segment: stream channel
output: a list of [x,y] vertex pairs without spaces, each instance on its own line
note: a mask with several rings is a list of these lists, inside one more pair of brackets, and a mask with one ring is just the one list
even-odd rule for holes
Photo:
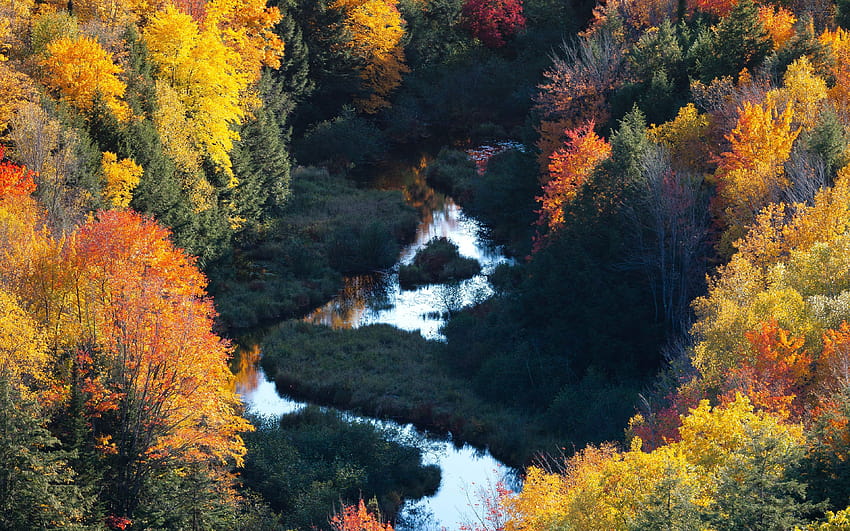
[[[426,339],[444,340],[439,331],[447,313],[482,300],[493,293],[486,277],[498,264],[511,261],[482,235],[481,226],[475,219],[465,216],[461,208],[449,197],[436,191],[425,183],[425,159],[417,167],[388,172],[373,183],[374,188],[402,190],[406,201],[420,212],[421,218],[414,241],[405,247],[392,271],[344,278],[344,287],[333,299],[307,316],[305,321],[337,328],[356,328],[367,324],[386,323],[408,331],[418,330]],[[435,495],[406,503],[401,513],[417,529],[454,530],[474,518],[473,508],[483,490],[490,493],[498,481],[504,481],[509,488],[519,489],[516,471],[500,463],[487,452],[468,445],[456,446],[449,437],[439,438],[408,425],[400,428],[405,438],[418,440],[425,464],[438,464],[441,469],[441,484]],[[445,237],[457,245],[461,255],[477,259],[482,267],[482,273],[470,279],[449,285],[428,285],[412,290],[401,290],[398,279],[398,265],[411,263],[417,251],[434,237]],[[236,387],[250,412],[264,416],[280,416],[297,410],[308,404],[279,395],[273,382],[268,381],[258,364],[262,352],[257,348],[243,350]],[[394,422],[347,415],[353,422],[366,421],[386,426],[399,427]]]

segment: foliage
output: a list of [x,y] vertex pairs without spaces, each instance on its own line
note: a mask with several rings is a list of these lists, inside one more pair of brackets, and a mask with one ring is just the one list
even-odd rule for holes
[[523,7],[520,0],[467,0],[463,7],[463,23],[473,36],[490,48],[498,48],[504,46],[507,40],[524,28],[526,22],[522,12]]
[[611,147],[605,140],[596,135],[592,121],[576,129],[565,131],[567,138],[563,147],[555,151],[550,157],[548,178],[543,188],[543,195],[537,198],[541,205],[539,225],[548,227],[549,231],[555,231],[564,224],[564,205],[575,198],[579,190],[599,163],[610,155]]
[[393,531],[392,527],[389,523],[385,524],[381,523],[380,516],[376,517],[368,511],[362,499],[360,499],[356,508],[353,506],[343,505],[340,512],[336,514],[332,517],[330,522],[333,529],[340,531]]
[[404,22],[398,9],[396,0],[335,0],[333,7],[344,11],[343,31],[349,36],[346,45],[363,63],[358,76],[363,80],[365,95],[356,97],[354,101],[359,110],[369,115],[389,106],[388,95],[400,85],[403,74],[409,71],[405,63],[404,50],[402,43],[404,32]]
[[119,162],[115,153],[104,152],[101,162],[103,175],[106,181],[105,192],[106,199],[116,208],[124,208],[129,206],[132,196],[132,191],[136,188],[143,173],[143,169],[130,159],[124,159]]
[[47,56],[42,64],[46,72],[45,83],[61,95],[62,99],[70,103],[83,111],[91,111],[96,97],[102,98],[109,109],[119,120],[129,119],[130,111],[126,104],[120,99],[124,94],[126,86],[117,76],[123,69],[114,63],[112,57],[93,37],[80,36],[76,38],[64,37],[50,42],[46,47]]
[[420,285],[442,283],[467,279],[480,273],[481,265],[474,259],[463,257],[459,254],[457,245],[445,238],[434,238],[418,251],[414,257],[412,264],[402,264],[399,269],[399,283],[403,289],[410,289]]
[[367,423],[346,421],[338,413],[324,412],[312,406],[276,420],[257,421],[257,430],[245,437],[249,450],[243,473],[245,483],[263,494],[273,508],[281,512],[287,525],[302,528],[328,521],[340,503],[353,504],[361,497],[376,498],[382,514],[394,516],[404,499],[416,499],[433,492],[439,484],[439,469],[421,464],[421,450],[405,442],[390,430],[382,429]]
[[637,438],[629,451],[619,452],[609,446],[586,449],[567,461],[559,474],[532,467],[524,491],[506,502],[511,517],[505,529],[542,528],[596,528],[600,523],[610,529],[658,528],[683,529],[709,526],[719,529],[754,529],[785,528],[799,520],[807,505],[801,502],[803,487],[794,477],[794,468],[802,456],[803,438],[800,426],[786,425],[763,413],[754,412],[747,398],[740,396],[726,406],[711,408],[706,400],[683,417],[679,440],[648,453],[643,451]]

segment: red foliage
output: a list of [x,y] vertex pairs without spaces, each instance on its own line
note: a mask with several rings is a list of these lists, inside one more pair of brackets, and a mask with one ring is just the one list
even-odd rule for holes
[[489,481],[486,487],[479,488],[476,493],[477,504],[471,500],[468,504],[474,513],[473,521],[463,523],[459,526],[460,531],[504,531],[508,518],[505,501],[513,492],[500,480],[493,486]]
[[16,165],[8,161],[2,161],[6,149],[0,146],[0,178],[0,198],[9,196],[11,197],[26,196],[30,194],[35,190],[36,186],[33,179],[35,173],[28,170],[24,167]]
[[523,15],[523,8],[521,0],[468,0],[463,7],[464,25],[474,37],[482,41],[487,46],[494,49],[505,45],[506,40],[525,27],[526,20]]
[[203,22],[206,16],[206,8],[207,0],[174,0],[174,5],[180,11],[191,16],[196,22]]

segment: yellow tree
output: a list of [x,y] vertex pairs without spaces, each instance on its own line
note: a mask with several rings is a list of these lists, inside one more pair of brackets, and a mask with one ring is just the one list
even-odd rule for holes
[[47,45],[47,56],[41,64],[45,69],[45,81],[48,86],[58,92],[63,100],[84,111],[92,110],[96,95],[101,97],[106,105],[120,121],[130,118],[131,110],[121,99],[127,86],[117,77],[123,70],[113,62],[111,55],[102,48],[94,37],[80,36],[75,38],[60,38]]
[[101,169],[106,182],[104,193],[105,197],[114,208],[127,208],[132,198],[132,192],[138,184],[143,173],[143,168],[130,159],[117,160],[116,154],[104,151],[101,162]]
[[791,127],[794,114],[793,106],[789,104],[780,112],[773,98],[769,98],[762,104],[743,103],[736,127],[726,137],[732,146],[730,151],[722,153],[715,176],[726,223],[728,227],[726,238],[734,240],[741,236],[746,225],[750,224],[760,210],[769,203],[776,200],[782,187],[788,185],[788,180],[784,173],[784,163],[789,157],[793,143],[800,131]]
[[699,113],[693,103],[690,103],[680,109],[674,119],[658,126],[652,126],[648,131],[649,138],[671,150],[671,158],[677,166],[687,170],[700,171],[706,171],[709,157],[706,139],[709,128],[709,119],[707,115]]
[[791,63],[784,76],[784,82],[782,88],[769,91],[766,97],[770,100],[775,100],[777,108],[792,105],[794,110],[794,121],[801,126],[802,130],[810,130],[816,125],[823,103],[827,98],[827,84],[825,80],[816,74],[808,58],[804,56]]
[[193,143],[201,148],[217,166],[227,174],[233,176],[229,154],[238,135],[233,128],[247,115],[247,109],[242,106],[241,94],[248,86],[248,76],[237,67],[240,60],[239,55],[225,44],[216,29],[201,29],[191,16],[180,12],[172,6],[155,14],[143,32],[158,78],[165,81],[173,88],[185,110],[188,126]]
[[343,11],[345,15],[343,31],[349,36],[346,45],[363,63],[360,75],[364,89],[368,92],[368,96],[356,98],[355,103],[360,110],[367,113],[374,113],[383,108],[389,106],[388,95],[401,84],[403,74],[410,70],[406,65],[402,41],[404,34],[404,21],[398,9],[396,0],[337,0],[332,7]]
[[283,52],[284,44],[273,30],[274,26],[281,20],[280,11],[275,7],[266,7],[266,0],[212,0],[204,5],[205,13],[204,25],[208,28],[217,28],[225,44],[239,55],[240,59],[238,66],[239,70],[252,83],[258,81],[263,66],[274,68],[280,67],[280,57]]

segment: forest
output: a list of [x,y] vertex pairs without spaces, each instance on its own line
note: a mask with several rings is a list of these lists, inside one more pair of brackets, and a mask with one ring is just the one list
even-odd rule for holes
[[[850,526],[850,0],[460,0],[0,0],[0,529],[450,531],[701,529],[826,530]],[[521,488],[499,482],[468,505],[474,515],[465,523],[411,520],[405,504],[435,494],[442,474],[407,432],[379,423],[351,421],[352,414],[399,422],[483,450],[519,472]],[[309,317],[339,294],[386,274],[396,275],[401,291],[436,290],[443,306],[424,317],[440,324],[433,336],[385,324],[327,326]],[[447,238],[433,238],[401,262],[440,196],[480,224],[481,237],[505,257],[481,264]],[[251,412],[238,390],[246,363],[272,380],[280,393],[312,404],[274,419]],[[469,304],[456,301],[457,287],[473,278],[485,284]]]

